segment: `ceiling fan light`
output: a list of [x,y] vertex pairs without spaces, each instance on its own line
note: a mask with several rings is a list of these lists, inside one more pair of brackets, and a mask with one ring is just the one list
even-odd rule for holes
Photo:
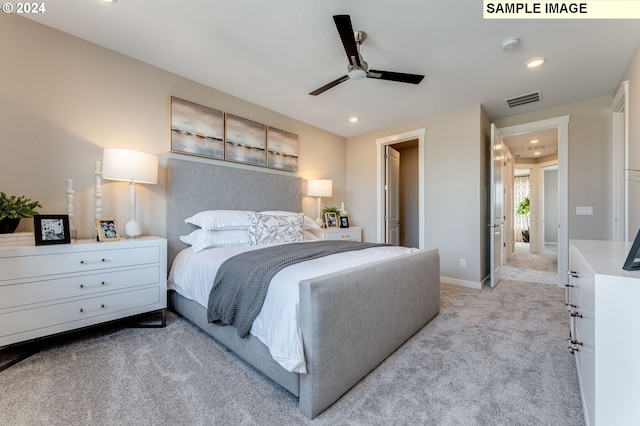
[[366,77],[366,73],[364,70],[355,68],[350,70],[348,74],[350,79],[357,80],[358,80],[362,79]]

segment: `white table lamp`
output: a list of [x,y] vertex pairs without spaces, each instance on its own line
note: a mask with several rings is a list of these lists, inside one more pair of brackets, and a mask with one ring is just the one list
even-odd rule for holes
[[321,217],[321,197],[332,197],[332,181],[325,179],[313,179],[307,181],[307,195],[310,196],[317,197],[317,217],[316,221],[321,227],[324,221]]
[[135,238],[141,235],[141,225],[135,220],[136,212],[136,183],[140,183],[153,184],[157,183],[158,169],[158,157],[152,154],[128,149],[110,148],[105,148],[103,152],[103,165],[102,176],[104,179],[129,182],[130,194],[131,220],[125,224],[125,233],[128,238]]

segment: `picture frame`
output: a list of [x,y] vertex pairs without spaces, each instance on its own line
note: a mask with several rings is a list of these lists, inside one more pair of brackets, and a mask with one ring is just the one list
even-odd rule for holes
[[105,242],[112,241],[116,241],[120,240],[120,235],[119,230],[116,219],[112,218],[96,218],[95,220],[97,232],[98,241]]
[[231,114],[225,113],[225,160],[258,166],[266,166],[266,125]]
[[338,217],[336,212],[326,212],[325,214],[325,218],[326,228],[328,229],[332,229],[339,228]]
[[34,229],[35,245],[71,244],[71,237],[69,219],[69,215],[57,215],[48,214],[44,215],[34,215]]
[[347,216],[340,216],[339,219],[339,227],[342,228],[349,228],[349,221]]
[[285,171],[294,172],[298,172],[298,135],[269,126],[267,128],[267,167]]
[[224,112],[175,97],[171,97],[171,152],[216,159],[224,159]]
[[635,271],[640,270],[640,229],[635,238],[628,255],[623,266],[623,269],[629,271]]

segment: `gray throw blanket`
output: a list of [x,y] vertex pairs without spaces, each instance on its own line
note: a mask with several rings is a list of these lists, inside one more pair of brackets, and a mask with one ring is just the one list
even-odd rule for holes
[[264,248],[247,252],[231,257],[222,264],[217,273],[214,284],[209,296],[207,314],[209,322],[236,326],[238,335],[242,338],[246,337],[249,333],[254,320],[261,309],[271,280],[278,272],[288,266],[301,262],[333,254],[364,249],[383,245],[383,244],[342,241],[331,241],[327,240],[310,243],[294,243]]

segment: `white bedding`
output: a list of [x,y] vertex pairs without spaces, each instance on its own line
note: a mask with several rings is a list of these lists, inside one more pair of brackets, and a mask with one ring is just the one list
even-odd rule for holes
[[[250,333],[257,338],[268,347],[273,358],[288,371],[306,374],[306,365],[304,357],[302,338],[298,318],[298,283],[303,280],[323,275],[356,266],[397,256],[417,250],[411,248],[392,246],[378,247],[332,255],[290,266],[279,272],[271,281],[262,309],[254,321]],[[183,249],[175,258],[169,275],[168,286],[183,296],[196,302],[206,308],[209,296],[218,268],[228,258],[246,251],[265,248],[270,245],[249,246],[248,245],[210,248],[197,253],[190,248]]]

